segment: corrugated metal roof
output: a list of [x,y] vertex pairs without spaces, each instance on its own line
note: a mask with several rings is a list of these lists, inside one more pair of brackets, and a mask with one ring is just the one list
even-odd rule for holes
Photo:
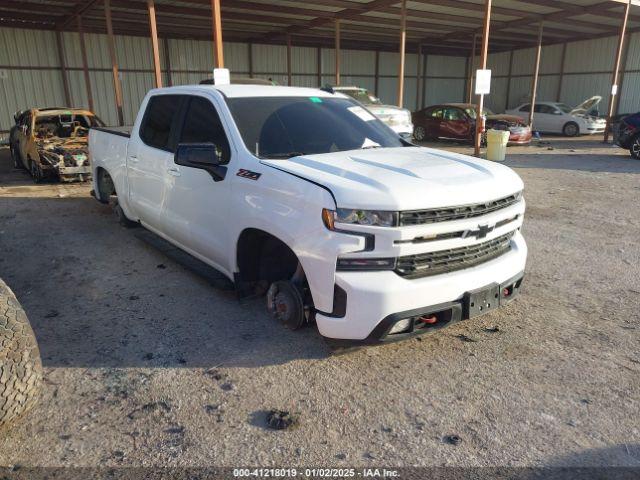
[[[291,34],[298,45],[326,45],[332,41],[330,33],[335,18],[341,18],[345,47],[391,49],[398,43],[392,32],[398,31],[400,14],[399,0],[317,0],[313,2],[288,0],[224,0],[222,4],[223,33],[226,39],[259,43],[284,43],[286,33]],[[623,7],[621,1],[579,0],[548,1],[502,0],[494,3],[492,10],[492,33],[496,36],[501,33],[511,34],[490,45],[493,51],[522,47],[535,41],[535,32],[531,27],[541,20],[546,20],[551,31],[544,41],[548,43],[613,33],[617,28]],[[460,40],[469,40],[481,27],[483,15],[483,0],[451,0],[425,1],[409,0],[408,4],[407,31],[411,51],[417,43],[432,43],[451,50],[442,53],[465,53]],[[7,2],[0,5],[0,25],[33,28],[75,30],[76,0],[26,0]],[[211,38],[210,3],[204,0],[155,0],[159,34],[176,38]],[[114,29],[121,34],[148,36],[149,29],[146,2],[139,0],[111,0]],[[105,27],[103,2],[96,2],[82,14],[87,31],[102,32]],[[640,15],[633,14],[630,29],[640,29]],[[324,31],[318,36],[316,30]]]

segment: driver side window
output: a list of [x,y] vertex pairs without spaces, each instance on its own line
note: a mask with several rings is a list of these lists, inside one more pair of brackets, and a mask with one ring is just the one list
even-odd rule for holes
[[228,164],[230,159],[230,148],[225,132],[218,114],[212,103],[207,98],[196,96],[190,98],[185,116],[180,138],[178,143],[212,143],[216,146],[218,154],[221,160],[220,165]]

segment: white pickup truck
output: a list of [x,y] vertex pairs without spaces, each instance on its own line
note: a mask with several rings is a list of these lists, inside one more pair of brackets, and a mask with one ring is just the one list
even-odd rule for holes
[[322,335],[336,343],[372,343],[402,339],[491,311],[518,295],[528,251],[520,231],[524,215],[523,181],[507,166],[453,153],[415,146],[402,139],[358,103],[344,95],[314,89],[247,85],[198,85],[151,90],[145,98],[132,130],[92,128],[88,139],[95,195],[100,202],[114,202],[116,212],[125,225],[140,224],[228,276],[242,294],[266,294],[268,309],[276,319],[292,330],[314,321]]

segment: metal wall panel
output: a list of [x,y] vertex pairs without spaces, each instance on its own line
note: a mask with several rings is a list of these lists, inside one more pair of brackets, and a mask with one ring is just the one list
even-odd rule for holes
[[9,130],[13,124],[13,115],[16,111],[36,107],[65,106],[65,101],[63,91],[62,79],[59,70],[8,70],[6,78],[0,79],[0,130]]
[[613,69],[617,47],[617,36],[570,43],[567,48],[565,63],[565,72],[592,72],[611,71]]
[[[507,51],[488,55],[488,67],[492,72],[492,77],[503,76],[507,76],[509,72],[509,68],[510,52]],[[479,64],[479,61],[476,57],[476,68]]]
[[604,74],[581,74],[565,75],[563,81],[561,101],[570,106],[575,106],[592,96],[599,95],[604,98],[598,108],[602,114],[606,114],[607,104],[611,88],[611,75],[606,73]]
[[640,72],[634,73],[627,73],[625,77],[620,98],[620,103],[618,109],[618,113],[634,113],[640,111]]
[[341,52],[341,70],[348,75],[375,75],[375,51],[343,50]]
[[169,47],[169,55],[172,71],[192,71],[209,72],[212,70],[213,58],[213,51],[211,47],[211,42],[195,40],[177,39],[170,39],[168,43]]
[[55,67],[59,65],[55,33],[51,31],[42,31],[21,29],[5,28],[0,28],[0,65],[25,66],[34,66],[41,67],[48,66]]
[[496,113],[500,113],[506,111],[506,94],[508,79],[505,77],[497,77],[492,80],[491,87],[491,93],[485,96],[485,104],[490,110]]
[[[317,49],[312,47],[298,47],[292,46],[291,52],[292,66],[292,73],[297,74],[313,74],[317,73]],[[286,70],[286,63],[285,64],[285,72]],[[317,81],[313,80],[316,84]],[[286,62],[286,56],[284,61]]]
[[284,73],[286,76],[287,68],[287,57],[286,46],[255,44],[257,45],[253,45],[253,55],[254,71],[257,72]]
[[[0,65],[38,68],[7,69],[0,78],[0,129],[5,130],[11,125],[13,111],[24,108],[65,103],[54,32],[0,27]],[[602,112],[605,108],[610,94],[610,74],[593,72],[609,72],[613,66],[617,37],[568,43],[561,100],[573,106],[593,94],[603,95]],[[149,88],[153,87],[151,43],[147,37],[116,36],[116,47],[123,91],[125,122],[131,124],[141,100]],[[509,100],[505,99],[509,52],[489,55],[489,64],[494,76],[492,92],[487,98],[488,105],[497,111],[517,105],[521,99],[529,97],[535,48],[515,51]],[[106,34],[85,33],[85,40],[96,113],[108,123],[116,123],[111,66]],[[426,104],[464,100],[466,58],[428,55],[424,96]],[[170,38],[168,42],[173,84],[195,84],[205,76],[210,76],[213,64],[213,50],[211,42]],[[375,51],[343,50],[341,60],[342,82],[375,90]],[[72,106],[88,106],[83,71],[77,32],[64,32],[63,37]],[[640,110],[640,31],[629,35],[627,69],[635,71],[626,74],[620,97],[620,111]],[[286,47],[254,44],[252,52],[256,77],[269,78],[286,85]],[[554,100],[559,79],[562,44],[543,48],[539,89],[539,99]],[[292,52],[293,85],[317,87],[317,48],[299,47],[294,44]],[[397,95],[397,73],[399,56],[397,52],[380,52],[379,94],[384,102],[395,104]],[[225,62],[232,72],[244,75],[248,73],[249,44],[225,42]],[[417,54],[408,54],[406,59],[405,106],[416,109]],[[334,52],[333,48],[323,48],[322,53],[322,84],[334,84]],[[161,40],[161,65],[165,68],[163,51],[165,42]]]
[[451,79],[427,78],[425,89],[425,105],[427,106],[439,103],[458,102],[462,101],[464,97],[465,79]]
[[427,55],[427,76],[450,77],[459,77],[464,78],[466,66],[466,58],[462,57],[451,57],[439,55]]
[[626,70],[640,70],[640,32],[636,32],[627,37],[628,43],[627,42],[628,49]]

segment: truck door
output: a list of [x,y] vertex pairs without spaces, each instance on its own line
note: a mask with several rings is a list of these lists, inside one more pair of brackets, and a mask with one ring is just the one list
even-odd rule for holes
[[18,142],[18,149],[25,168],[29,168],[27,161],[30,141],[33,131],[34,117],[30,111],[23,117],[23,121],[20,126],[19,131],[17,136]]
[[[228,244],[229,238],[227,224],[230,199],[230,183],[231,168],[224,179],[214,179],[210,173],[204,169],[171,163],[166,182],[167,190],[165,215],[169,234],[188,250],[222,270],[229,272]],[[232,160],[228,138],[215,106],[208,97],[194,95],[189,97],[185,110],[184,119],[178,139],[178,144],[214,144],[222,161],[221,165],[228,165]]]
[[153,230],[165,233],[166,222],[162,214],[166,202],[167,188],[165,182],[167,175],[167,169],[173,162],[173,156],[175,151],[177,128],[181,106],[185,99],[184,95],[155,95],[149,99],[138,133],[139,140],[132,136],[127,153],[127,169],[129,184],[129,202],[142,222]]

